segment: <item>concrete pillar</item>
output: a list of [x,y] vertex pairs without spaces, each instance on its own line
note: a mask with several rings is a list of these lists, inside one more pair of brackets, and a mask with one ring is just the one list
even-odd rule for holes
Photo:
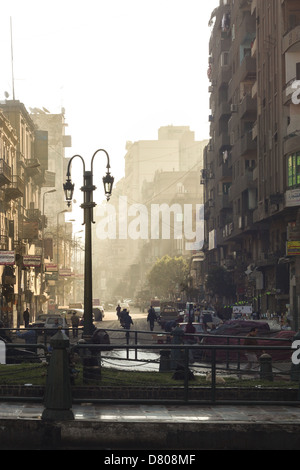
[[260,378],[263,380],[273,381],[272,362],[272,358],[269,354],[265,353],[259,357],[260,365]]
[[67,349],[69,346],[69,338],[60,330],[51,338],[50,345],[52,346],[53,350],[48,368],[48,372],[44,402],[45,406],[42,416],[42,420],[52,421],[70,420],[75,419],[72,410],[72,401],[71,384],[69,362],[69,358]]

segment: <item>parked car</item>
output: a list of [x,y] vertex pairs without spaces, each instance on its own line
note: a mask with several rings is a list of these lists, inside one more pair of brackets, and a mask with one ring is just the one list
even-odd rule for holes
[[10,337],[8,337],[5,333],[1,332],[0,336],[0,340],[6,344],[6,364],[14,364],[29,363],[27,362],[33,363],[37,363],[41,362],[41,359],[35,351],[20,347],[16,347]]
[[[258,345],[275,346],[291,346],[294,337],[296,333],[295,331],[272,331],[268,323],[263,321],[245,320],[230,320],[225,322],[215,330],[213,330],[202,339],[202,344],[213,345],[220,345],[224,344],[235,345],[239,344],[243,345],[244,339],[252,328],[257,328],[258,332],[256,338]],[[227,360],[235,361],[239,358],[243,362],[246,360],[245,353],[242,349],[239,353],[236,351],[217,350],[216,355],[216,360],[221,361]],[[267,352],[272,356],[273,361],[290,361],[291,357],[291,350],[271,350]],[[203,360],[211,360],[211,350],[203,350]]]
[[67,321],[65,317],[59,314],[48,314],[44,325],[45,331],[47,335],[53,336],[58,330],[58,328],[61,328],[66,335],[69,335],[69,326]]
[[43,328],[45,324],[46,319],[48,315],[49,314],[42,313],[44,314],[39,314],[36,318],[35,322],[32,323],[32,327],[37,328]]

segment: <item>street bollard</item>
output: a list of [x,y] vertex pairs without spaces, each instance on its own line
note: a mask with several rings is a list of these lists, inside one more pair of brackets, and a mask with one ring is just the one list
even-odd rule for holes
[[260,365],[260,378],[263,380],[273,381],[272,362],[272,358],[269,354],[265,353],[264,353],[259,357]]
[[71,384],[69,358],[67,349],[69,346],[69,338],[60,330],[50,339],[50,344],[53,349],[49,363],[44,402],[45,408],[42,414],[42,419],[46,421],[52,421],[73,420],[74,416],[72,410],[72,401]]
[[160,357],[159,372],[169,371],[171,370],[170,355],[170,350],[160,350]]

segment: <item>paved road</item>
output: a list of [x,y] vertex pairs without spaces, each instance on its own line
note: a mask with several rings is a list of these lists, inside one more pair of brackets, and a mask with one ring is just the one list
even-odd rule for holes
[[[130,335],[133,340],[134,336],[134,330],[146,332],[144,333],[138,333],[138,341],[147,342],[153,344],[152,334],[150,333],[150,329],[149,324],[147,321],[147,313],[140,312],[139,309],[131,309],[130,314],[133,321],[133,325],[131,325],[131,331]],[[106,311],[104,319],[102,322],[95,322],[95,326],[98,328],[104,328],[107,330],[121,330],[119,331],[108,331],[112,342],[122,340],[122,343],[125,339],[125,333],[122,328],[118,319],[115,311]],[[160,326],[155,322],[154,332],[162,333],[162,331]]]

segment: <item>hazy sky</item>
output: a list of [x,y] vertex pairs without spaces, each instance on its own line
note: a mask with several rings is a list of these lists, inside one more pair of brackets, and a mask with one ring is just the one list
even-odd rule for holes
[[[66,156],[80,153],[88,162],[96,149],[105,148],[110,155],[112,171],[117,181],[124,173],[125,141],[152,140],[157,138],[158,127],[168,125],[187,125],[194,131],[197,141],[208,138],[209,101],[207,71],[210,30],[208,23],[212,10],[219,4],[219,0],[101,0],[70,1],[12,0],[1,6],[0,31],[1,56],[0,99],[4,99],[4,92],[8,91],[12,100],[10,17],[12,17],[13,59],[15,98],[24,103],[27,108],[44,107],[53,113],[60,112],[61,107],[65,108],[66,120],[69,126],[66,133],[72,135],[72,148],[66,150]],[[106,168],[103,162],[103,175]]]

